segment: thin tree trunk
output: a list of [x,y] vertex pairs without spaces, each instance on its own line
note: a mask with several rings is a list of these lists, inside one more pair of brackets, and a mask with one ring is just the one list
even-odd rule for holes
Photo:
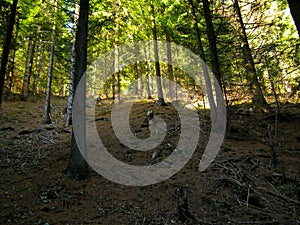
[[204,53],[203,44],[202,44],[200,31],[198,25],[198,20],[196,14],[195,7],[193,1],[194,0],[189,0],[189,3],[191,7],[191,12],[193,17],[194,23],[194,30],[197,42],[199,52],[201,60],[202,59],[205,63],[206,61],[205,55]]
[[[78,24],[77,28],[75,45],[76,49],[75,74],[74,81],[74,90],[76,93],[76,89],[80,81],[86,70],[87,66],[87,46],[88,24],[89,4],[89,0],[80,0],[80,11],[78,20]],[[74,135],[74,131],[72,129],[71,149],[69,162],[67,168],[67,174],[72,177],[79,179],[85,179],[88,175],[88,169],[87,164],[82,154],[79,149]],[[82,97],[83,101],[82,104],[85,105],[86,90],[83,90]],[[85,111],[83,111],[84,117],[82,118],[83,128],[84,133],[85,131]],[[86,137],[85,132],[82,138],[84,142]]]
[[204,15],[206,23],[206,30],[209,43],[209,47],[211,58],[211,60],[212,70],[222,90],[221,78],[221,75],[218,56],[217,50],[216,37],[212,21],[212,17],[210,7],[208,0],[202,0],[203,3]]
[[[115,16],[115,22],[116,24],[114,32],[114,41],[113,45],[115,50],[114,51],[114,71],[112,87],[113,95],[113,99],[114,101],[117,93],[117,99],[120,104],[120,81],[119,62],[119,53],[117,48],[119,44],[119,37],[120,17],[120,10],[121,2],[118,0],[114,0],[113,3],[114,10]],[[117,91],[116,89],[117,86]]]
[[200,30],[198,26],[198,21],[196,15],[195,8],[193,2],[193,0],[189,0],[189,1],[191,8],[192,14],[194,21],[194,28],[198,46],[200,58],[202,59],[201,64],[202,69],[204,77],[205,82],[206,94],[208,95],[208,99],[211,110],[212,118],[216,118],[217,107],[214,101],[213,93],[212,89],[212,85],[211,80],[209,76],[209,72],[207,67],[206,62],[204,51],[201,39],[201,35]]
[[118,103],[122,102],[121,101],[121,71],[118,71],[116,75],[117,75],[117,95]]
[[43,48],[42,37],[42,33],[40,36],[39,44],[38,42],[37,58],[36,65],[37,71],[34,77],[33,92],[34,95],[36,95],[38,91],[38,85],[39,79],[41,72],[43,61],[43,54],[42,50]]
[[140,65],[139,56],[140,48],[139,50],[139,46],[136,42],[134,45],[135,49],[135,53],[136,61],[134,65],[135,75],[135,84],[134,89],[135,95],[138,95],[138,97],[143,97],[143,88],[142,75]]
[[30,94],[32,90],[30,88],[31,83],[31,79],[33,75],[33,64],[35,51],[35,47],[36,45],[35,40],[33,40],[32,47],[31,51],[32,49],[32,51],[30,55],[29,73],[28,76],[28,91]]
[[79,6],[77,2],[75,2],[75,6],[74,23],[74,33],[71,51],[71,61],[69,82],[69,94],[67,104],[66,116],[65,127],[69,126],[67,125],[72,125],[72,109],[74,93],[74,80],[75,66],[76,50],[75,45],[77,29],[78,17],[79,10]]
[[148,99],[152,99],[151,90],[150,83],[150,79],[149,75],[152,76],[152,72],[150,62],[150,53],[151,52],[147,51],[147,47],[145,47],[144,50],[144,52],[146,60],[146,65],[147,69],[146,78],[145,85],[146,83],[147,97]]
[[116,86],[115,88],[116,84],[115,86],[116,78],[114,73],[112,76],[112,99],[114,102],[116,93]]
[[55,21],[52,28],[52,38],[51,43],[50,58],[48,70],[47,82],[46,95],[46,99],[44,109],[44,123],[48,124],[52,123],[51,116],[50,117],[51,111],[50,101],[51,95],[52,78],[53,70],[54,59],[55,49],[55,40],[56,28]]
[[234,8],[237,14],[240,28],[240,36],[242,47],[244,57],[245,67],[245,68],[247,72],[250,84],[250,89],[252,93],[252,102],[254,110],[259,111],[257,110],[268,109],[268,105],[263,95],[261,88],[261,86],[258,80],[257,73],[249,44],[245,26],[243,20],[239,5],[238,0],[234,0]]
[[172,62],[174,60],[172,60],[171,43],[171,39],[169,35],[166,30],[165,35],[166,33],[166,38],[167,44],[166,42],[167,52],[168,71],[169,89],[169,96],[171,100],[174,100],[175,96],[174,78]]
[[160,67],[158,51],[157,34],[155,17],[155,13],[153,1],[151,1],[151,6],[153,23],[152,32],[153,30],[154,46],[155,64],[156,74],[156,78],[158,93],[158,105],[161,106],[165,106],[166,104],[164,100],[163,92],[162,88],[161,79]]
[[7,29],[5,41],[3,47],[2,55],[1,59],[0,78],[0,107],[2,104],[2,98],[4,87],[4,83],[5,77],[9,54],[10,49],[10,45],[12,37],[16,14],[17,8],[18,0],[13,0],[13,3],[11,7],[9,22]]
[[32,38],[32,34],[30,34],[28,38],[28,47],[26,59],[25,69],[23,82],[22,93],[21,99],[24,101],[26,101],[28,95],[29,87],[29,79],[30,67],[32,55],[33,42]]
[[[116,81],[117,91],[116,89],[117,99],[118,103],[120,103],[121,99],[120,95],[121,87],[120,80],[121,80],[120,76],[119,65],[119,55],[118,51],[117,46],[115,46],[115,50],[114,57],[115,55],[114,64],[114,72],[115,70],[114,79],[114,84]],[[114,88],[115,90],[115,87]]]
[[269,61],[267,57],[264,58],[266,69],[267,69],[268,79],[270,83],[271,90],[274,96],[276,106],[276,110],[279,114],[280,112],[278,97],[278,93],[277,95],[275,87],[273,80],[273,75],[271,71],[268,66],[269,65]]
[[10,70],[9,74],[10,72],[9,83],[9,91],[12,92],[13,92],[13,85],[15,77],[14,71],[15,67],[15,58],[17,50],[17,41],[19,30],[19,24],[20,20],[18,16],[16,27],[16,30],[13,44],[14,48],[13,46],[12,61],[10,66]]

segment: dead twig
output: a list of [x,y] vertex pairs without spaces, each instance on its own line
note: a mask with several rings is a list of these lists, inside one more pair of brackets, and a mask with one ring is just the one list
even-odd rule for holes
[[296,200],[290,198],[284,195],[279,193],[275,193],[266,189],[265,189],[261,187],[256,188],[264,192],[265,192],[270,195],[283,199],[287,201],[295,203],[300,205],[300,202]]

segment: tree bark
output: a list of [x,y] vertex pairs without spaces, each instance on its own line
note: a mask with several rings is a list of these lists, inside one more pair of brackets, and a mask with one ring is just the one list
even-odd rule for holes
[[[74,91],[76,92],[77,87],[80,81],[86,70],[87,66],[87,46],[88,24],[89,4],[89,0],[80,0],[80,11],[78,20],[78,24],[77,28],[75,45],[76,49],[75,74],[74,81]],[[83,179],[87,178],[88,174],[88,169],[87,164],[82,154],[79,149],[74,135],[74,131],[72,129],[71,149],[69,162],[67,168],[67,174],[72,177],[78,179]],[[85,118],[83,118],[82,122],[85,130]],[[82,94],[84,100],[86,96],[85,90]],[[84,133],[83,139],[86,138]]]
[[66,116],[65,127],[69,126],[67,125],[72,125],[72,109],[74,93],[74,78],[75,68],[76,50],[75,45],[77,29],[78,17],[79,10],[79,6],[77,2],[75,2],[74,24],[74,33],[72,45],[71,54],[70,76],[69,79],[69,93],[67,105]]
[[249,44],[245,26],[243,20],[239,5],[238,0],[234,0],[234,8],[237,14],[237,17],[240,28],[240,39],[242,46],[243,53],[245,65],[245,69],[247,73],[250,84],[250,90],[252,93],[252,101],[253,107],[255,111],[264,110],[268,109],[269,108],[267,103],[263,95],[262,91],[261,86],[258,79],[254,61],[251,50]]
[[8,60],[10,48],[11,39],[12,39],[13,30],[15,22],[16,13],[17,9],[18,0],[13,0],[13,5],[12,3],[11,9],[8,27],[7,26],[7,31],[5,41],[3,47],[2,55],[1,59],[0,78],[0,107],[2,104],[2,98],[4,87],[4,83],[6,71]]
[[212,88],[212,83],[209,75],[209,71],[207,66],[206,64],[206,60],[202,43],[201,39],[201,35],[200,30],[198,26],[198,20],[196,14],[195,7],[193,1],[194,0],[189,0],[190,6],[191,6],[191,10],[194,21],[194,28],[198,46],[200,58],[202,59],[201,64],[201,70],[202,68],[205,84],[205,89],[207,90],[204,90],[208,96],[208,99],[211,110],[212,118],[216,118],[216,115],[217,107],[214,101],[213,93]]
[[171,39],[167,31],[165,31],[166,37],[166,41],[167,41],[166,45],[167,51],[168,72],[169,88],[169,96],[171,100],[175,100],[175,95],[174,78],[173,68],[172,64],[173,62],[171,48]]
[[300,1],[298,0],[287,0],[287,1],[289,5],[290,11],[295,23],[298,33],[298,34],[300,38]]
[[144,48],[144,50],[146,61],[146,67],[148,70],[146,74],[146,81],[145,81],[147,93],[147,97],[148,99],[152,99],[151,89],[150,82],[150,78],[152,75],[152,71],[150,63],[150,51],[149,51],[146,49],[150,46],[146,45],[148,46]]
[[10,67],[10,69],[9,74],[10,72],[9,81],[9,85],[8,85],[10,93],[11,92],[13,92],[13,85],[15,77],[14,71],[15,67],[15,63],[16,53],[18,49],[17,46],[17,42],[19,30],[20,19],[18,16],[16,24],[15,38],[14,36],[13,48],[12,59]]
[[51,116],[51,109],[50,105],[51,95],[52,77],[53,71],[54,58],[55,50],[55,42],[56,28],[55,21],[52,28],[52,35],[51,46],[49,63],[47,80],[46,97],[46,99],[44,109],[44,122],[45,124],[49,124],[52,123]]
[[209,3],[208,0],[202,0],[204,12],[204,15],[206,23],[206,30],[209,43],[209,51],[210,49],[211,60],[212,70],[222,90],[221,78],[221,74],[220,69],[218,56],[217,49],[217,44],[216,37],[212,21],[212,16]]
[[160,67],[158,51],[157,38],[157,34],[155,17],[155,13],[153,1],[151,1],[152,22],[153,24],[152,30],[153,34],[154,44],[155,65],[156,74],[156,78],[158,93],[158,102],[157,102],[159,106],[165,106],[166,104],[164,100],[163,92],[162,88],[161,79]]
[[33,74],[33,66],[34,56],[35,52],[36,44],[35,40],[33,40],[31,52],[30,57],[29,71],[28,78],[28,92],[30,93],[33,91],[30,88],[32,78]]
[[28,38],[28,46],[26,60],[24,76],[23,82],[22,93],[21,99],[24,101],[26,101],[28,95],[29,87],[29,81],[30,65],[32,56],[31,56],[33,49],[32,51],[33,45],[32,34],[30,34]]
[[134,65],[135,76],[134,91],[135,92],[134,94],[138,96],[140,98],[142,98],[144,94],[144,86],[142,77],[142,73],[140,63],[140,49],[138,44],[136,42],[134,45],[135,51],[135,55],[136,61]]
[[41,72],[43,61],[43,46],[42,39],[42,35],[41,33],[40,38],[38,45],[37,56],[36,66],[37,70],[35,75],[34,78],[33,90],[33,94],[36,95],[38,91],[38,85],[39,79]]
[[199,50],[200,58],[205,62],[206,62],[206,58],[204,52],[203,45],[201,39],[201,35],[198,25],[198,20],[196,14],[195,7],[193,1],[194,0],[189,0],[189,3],[191,7],[191,12],[193,17],[194,23],[194,30],[197,42],[198,50]]

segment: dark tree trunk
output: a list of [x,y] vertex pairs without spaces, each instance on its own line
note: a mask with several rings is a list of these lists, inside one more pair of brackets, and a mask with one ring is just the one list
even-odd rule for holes
[[202,59],[201,65],[204,77],[205,82],[205,86],[206,92],[208,96],[208,99],[211,110],[212,116],[214,118],[216,118],[216,111],[217,111],[216,107],[217,107],[214,101],[211,79],[209,75],[208,66],[207,68],[206,61],[204,51],[201,39],[201,35],[200,30],[198,26],[198,22],[194,5],[193,0],[189,0],[190,6],[191,6],[191,10],[194,21],[194,28],[198,46],[200,58]]
[[116,77],[114,73],[112,76],[112,100],[114,101],[115,100],[116,92]]
[[221,75],[218,56],[217,50],[216,37],[212,21],[212,17],[210,7],[208,0],[202,0],[203,3],[204,15],[206,23],[206,30],[209,43],[209,47],[211,58],[211,60],[212,70],[216,78],[219,83],[219,84],[221,88]]
[[288,2],[292,17],[293,17],[295,24],[299,35],[300,37],[300,1],[298,0],[287,0],[287,2]]
[[166,38],[167,44],[166,42],[167,52],[168,70],[169,88],[169,96],[171,100],[175,100],[175,93],[174,80],[174,76],[172,62],[173,62],[171,48],[171,39],[169,35],[166,30],[165,35],[166,33]]
[[[76,92],[77,87],[82,77],[86,70],[87,66],[87,44],[88,24],[89,4],[89,0],[80,0],[80,10],[77,29],[75,45],[76,49],[75,74],[74,81],[74,91]],[[69,162],[67,168],[67,174],[72,177],[78,179],[85,179],[88,175],[88,169],[87,164],[82,154],[79,149],[74,135],[74,131],[72,129],[71,149]],[[82,122],[84,126],[85,124],[85,118],[83,118]],[[84,98],[86,94],[84,90],[83,96]],[[85,135],[81,138],[85,139]],[[85,127],[83,128],[85,131]]]
[[30,55],[29,73],[28,76],[28,92],[31,93],[33,89],[30,89],[31,83],[31,79],[33,76],[33,64],[35,51],[35,47],[36,45],[35,40],[33,40],[32,47]]
[[113,78],[113,100],[115,100],[117,93],[117,100],[119,104],[120,102],[120,80],[119,61],[119,53],[117,48],[119,44],[119,40],[120,16],[120,12],[121,2],[118,0],[114,0],[113,3],[114,11],[115,15],[114,20],[115,18],[115,24],[114,37],[114,44],[113,42],[114,50],[114,73],[115,71]]
[[193,17],[194,23],[194,30],[197,42],[198,50],[199,50],[200,58],[205,62],[206,62],[206,58],[204,52],[203,45],[201,39],[201,35],[198,25],[198,20],[196,14],[195,7],[193,1],[194,0],[189,0],[189,3],[191,7],[191,12]]
[[36,95],[38,91],[38,86],[39,78],[41,73],[43,61],[43,48],[42,37],[42,33],[40,36],[40,41],[39,39],[37,54],[36,65],[36,69],[37,69],[36,73],[34,77],[33,92],[34,95]]
[[147,51],[147,48],[150,46],[148,46],[144,48],[144,50],[146,61],[146,67],[148,71],[147,71],[146,75],[146,79],[145,83],[147,92],[147,97],[148,99],[152,99],[151,91],[150,78],[152,75],[152,71],[150,63],[150,51]]
[[10,49],[10,45],[12,37],[16,14],[17,8],[18,0],[13,0],[13,3],[11,7],[9,22],[7,29],[5,42],[4,42],[1,60],[0,77],[0,107],[2,104],[2,98],[4,87],[4,83],[5,77],[9,54]]
[[114,57],[114,70],[115,72],[113,76],[114,80],[113,85],[114,83],[113,91],[114,89],[114,95],[113,93],[114,99],[113,97],[114,101],[117,93],[117,101],[119,104],[121,100],[120,93],[121,89],[121,85],[120,83],[121,81],[119,67],[119,53],[116,45],[115,44]]
[[32,56],[31,55],[33,46],[32,35],[31,33],[30,36],[28,38],[28,46],[26,60],[24,76],[23,82],[22,93],[21,99],[24,101],[26,101],[28,95],[29,87],[29,81],[30,65]]
[[13,48],[12,59],[10,67],[10,70],[9,85],[8,85],[10,93],[11,92],[13,92],[13,85],[15,77],[14,71],[15,67],[15,58],[18,47],[17,49],[17,42],[19,30],[19,23],[20,21],[19,16],[16,23],[16,30],[13,44]]
[[154,5],[152,1],[151,2],[151,10],[153,21],[153,25],[152,29],[154,42],[154,49],[155,61],[156,77],[158,93],[158,105],[161,106],[165,106],[166,104],[164,100],[163,92],[162,88],[161,79],[160,67],[158,51],[157,38],[157,32],[156,27],[155,14]]
[[261,86],[258,79],[254,61],[253,59],[251,50],[249,44],[245,26],[243,20],[239,5],[238,0],[234,0],[234,8],[237,14],[237,17],[240,28],[240,39],[241,41],[244,58],[245,66],[250,84],[250,89],[252,93],[252,102],[254,110],[258,111],[260,110],[264,110],[269,108],[267,103],[263,95],[262,91]]

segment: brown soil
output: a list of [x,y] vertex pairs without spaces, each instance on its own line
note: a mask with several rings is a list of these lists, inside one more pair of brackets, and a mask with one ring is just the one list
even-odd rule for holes
[[[43,97],[30,97],[26,103],[14,98],[5,100],[0,113],[0,165],[1,169],[0,194],[0,224],[120,224],[124,225],[145,224],[300,224],[300,105],[284,105],[278,119],[276,147],[274,134],[275,114],[253,114],[244,106],[232,108],[230,128],[230,132],[226,137],[222,148],[215,160],[208,169],[201,173],[198,172],[198,164],[205,147],[210,127],[209,112],[204,110],[199,111],[199,117],[203,133],[199,139],[199,145],[189,163],[178,173],[166,181],[153,185],[141,187],[131,187],[114,183],[91,171],[88,179],[80,181],[67,177],[65,171],[69,158],[71,128],[63,128],[66,98],[53,98],[52,113],[53,125],[42,124]],[[134,106],[131,115],[131,129],[139,138],[145,138],[149,133],[148,126],[144,126],[146,111],[151,108],[167,122],[169,131],[164,141],[157,149],[147,152],[132,151],[120,143],[113,134],[110,121],[110,105],[107,101],[97,108],[96,116],[99,133],[111,153],[120,160],[135,165],[144,165],[154,163],[165,158],[176,145],[180,131],[178,116],[171,106],[159,107],[152,101],[141,101]],[[275,146],[275,159],[272,155],[272,146]]]

